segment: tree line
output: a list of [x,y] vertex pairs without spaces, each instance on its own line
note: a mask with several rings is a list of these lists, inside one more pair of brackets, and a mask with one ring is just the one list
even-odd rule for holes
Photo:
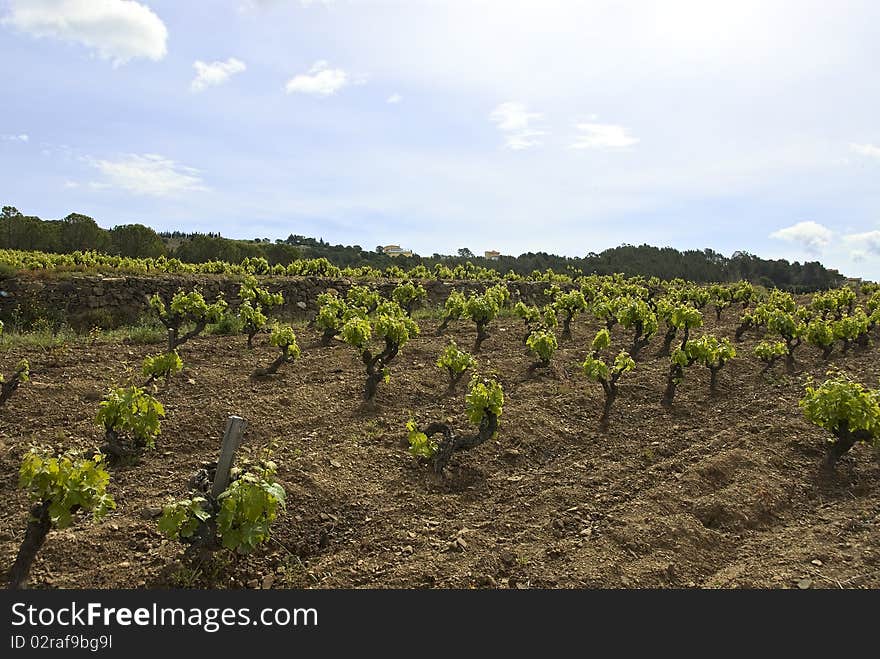
[[90,250],[136,258],[173,257],[185,262],[198,263],[217,260],[238,263],[245,258],[264,257],[271,264],[287,265],[299,258],[325,258],[339,267],[367,265],[382,269],[396,265],[406,270],[419,264],[431,268],[439,262],[451,267],[468,262],[504,273],[512,271],[522,276],[549,269],[561,273],[605,275],[619,273],[629,276],[655,276],[666,280],[679,278],[697,282],[730,282],[744,280],[796,292],[804,292],[840,286],[846,278],[816,261],[804,263],[764,259],[744,251],[738,251],[727,257],[711,249],[682,251],[669,247],[623,245],[580,257],[566,257],[540,252],[530,252],[514,256],[501,256],[491,260],[476,256],[467,248],[460,248],[455,255],[435,254],[430,256],[392,257],[383,253],[381,246],[366,251],[359,245],[333,245],[323,240],[296,234],[272,241],[266,238],[247,240],[224,238],[218,233],[158,232],[142,224],[125,224],[104,230],[93,218],[74,212],[60,220],[47,220],[23,214],[13,206],[4,206],[0,215],[0,248],[64,253]]

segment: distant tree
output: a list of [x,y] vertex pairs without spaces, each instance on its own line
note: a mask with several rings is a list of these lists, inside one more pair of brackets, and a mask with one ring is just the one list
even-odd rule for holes
[[0,229],[0,246],[8,249],[35,250],[54,252],[62,251],[59,241],[58,222],[44,222],[36,217],[19,214],[12,212],[17,210],[12,207],[7,207],[3,210],[11,209],[1,215],[2,229]]
[[458,256],[465,259],[472,259],[476,257],[470,249],[465,247],[466,248],[461,248],[457,250]]
[[129,224],[114,227],[110,232],[111,248],[113,253],[121,256],[137,258],[155,258],[166,254],[166,248],[160,236],[152,229],[141,224]]
[[106,251],[110,245],[108,232],[97,225],[93,218],[79,213],[71,213],[60,221],[60,237],[62,251],[69,252],[79,250],[84,251],[91,250]]

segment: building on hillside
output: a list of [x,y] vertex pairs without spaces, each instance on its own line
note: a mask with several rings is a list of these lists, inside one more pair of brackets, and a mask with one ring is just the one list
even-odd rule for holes
[[491,260],[498,260],[502,253],[493,250],[489,250],[484,252],[484,258]]
[[387,245],[382,248],[384,254],[393,257],[401,256],[410,257],[414,255],[412,251],[403,249],[400,245]]

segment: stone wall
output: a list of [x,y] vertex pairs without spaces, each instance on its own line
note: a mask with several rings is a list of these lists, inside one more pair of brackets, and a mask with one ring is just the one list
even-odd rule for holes
[[[209,301],[221,293],[234,308],[238,299],[239,280],[223,276],[201,275],[174,276],[170,275],[142,275],[108,276],[65,273],[48,277],[29,275],[0,278],[0,320],[26,326],[42,318],[54,325],[66,323],[77,329],[88,329],[94,326],[111,328],[135,322],[148,311],[148,297],[157,292],[167,299],[180,289],[199,288]],[[322,292],[333,289],[343,294],[357,282],[349,279],[330,279],[307,277],[264,277],[260,282],[273,292],[282,291],[285,301],[280,315],[292,318],[312,318],[317,310],[316,298]],[[428,280],[421,282],[428,294],[428,306],[441,306],[451,290],[456,289],[466,293],[485,290],[485,282]],[[542,282],[507,282],[512,297],[532,303],[545,302],[544,290],[548,285]],[[370,283],[388,297],[399,281],[385,280]]]

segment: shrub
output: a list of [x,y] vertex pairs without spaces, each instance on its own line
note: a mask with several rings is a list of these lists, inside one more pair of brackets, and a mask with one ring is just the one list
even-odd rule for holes
[[560,291],[556,293],[553,302],[553,306],[557,313],[561,315],[563,324],[562,336],[563,340],[571,339],[571,323],[576,316],[587,309],[587,304],[583,293],[579,290],[574,290],[569,292],[564,292]]
[[329,345],[331,341],[341,330],[344,323],[343,317],[347,307],[345,301],[339,298],[338,295],[332,292],[326,292],[318,295],[317,301],[319,306],[318,312],[314,321],[315,327],[322,332],[322,344]]
[[486,328],[488,324],[494,320],[509,297],[509,292],[506,286],[497,285],[487,289],[482,295],[473,294],[467,298],[464,307],[464,314],[475,323],[477,332],[473,352],[479,352],[482,344],[490,335]]
[[465,313],[466,298],[462,293],[456,290],[452,290],[446,300],[444,306],[444,315],[441,323],[436,333],[441,334],[447,328],[450,321],[460,319]]
[[659,326],[657,316],[648,303],[641,299],[635,298],[625,298],[618,303],[616,314],[619,324],[625,328],[633,330],[633,338],[629,354],[634,360],[657,331]]
[[776,362],[786,356],[787,352],[785,341],[778,341],[774,342],[768,341],[762,341],[755,347],[755,355],[766,365],[761,373],[765,373],[771,369]]
[[408,316],[412,316],[413,309],[419,304],[423,303],[427,297],[427,293],[423,286],[409,281],[397,286],[392,292],[392,299],[405,311]]
[[671,407],[678,385],[685,379],[685,369],[696,363],[700,363],[710,370],[710,392],[714,394],[717,388],[717,374],[729,360],[735,357],[736,352],[730,341],[726,338],[719,340],[714,335],[706,335],[694,340],[686,340],[682,345],[675,349],[670,357],[670,368],[667,379],[667,385],[661,403],[665,407]]

